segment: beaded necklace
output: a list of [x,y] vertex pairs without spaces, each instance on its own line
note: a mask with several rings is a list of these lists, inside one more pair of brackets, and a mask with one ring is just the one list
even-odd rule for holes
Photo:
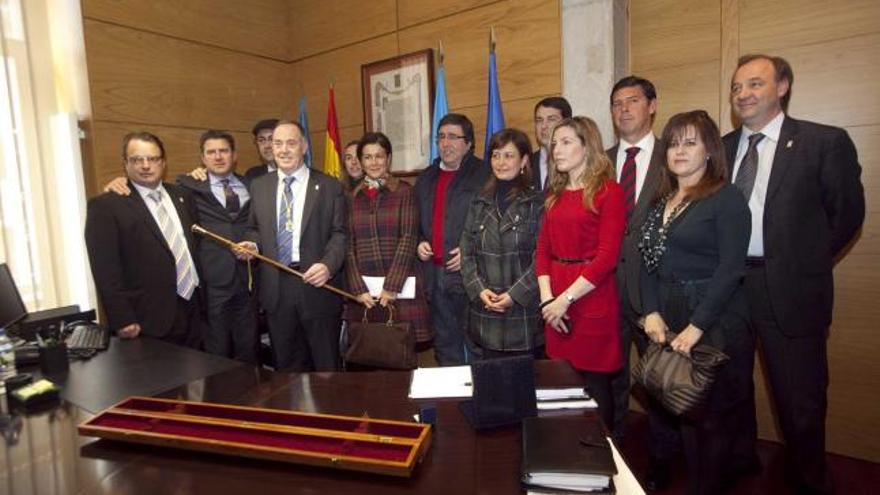
[[648,273],[653,273],[659,266],[666,251],[668,234],[671,224],[688,205],[690,201],[681,201],[675,206],[667,219],[663,221],[663,215],[667,204],[672,198],[672,194],[669,194],[658,203],[649,214],[642,228],[638,248],[642,255],[643,261]]

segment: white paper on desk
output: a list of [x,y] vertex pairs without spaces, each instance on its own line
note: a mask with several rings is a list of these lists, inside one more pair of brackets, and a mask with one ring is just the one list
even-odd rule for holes
[[582,387],[572,387],[570,388],[542,388],[536,390],[536,397],[538,401],[573,399],[590,399],[590,397]]
[[646,495],[646,493],[639,483],[634,475],[618,451],[610,438],[606,438],[611,447],[614,461],[617,469],[617,474],[613,476],[616,492],[620,494]]
[[598,406],[596,401],[592,399],[582,399],[578,400],[567,400],[545,401],[537,401],[537,410],[548,410],[571,409],[597,409]]
[[466,365],[464,366],[425,368],[420,368],[413,370],[409,398],[414,399],[449,398],[472,398],[473,391],[471,367]]
[[[370,295],[375,298],[379,298],[384,285],[385,277],[362,276],[362,277]],[[397,295],[397,299],[415,299],[415,277],[407,277],[401,290]]]

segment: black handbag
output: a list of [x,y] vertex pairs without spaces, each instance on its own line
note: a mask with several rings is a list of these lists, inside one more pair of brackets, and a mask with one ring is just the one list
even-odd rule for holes
[[387,308],[389,312],[387,322],[369,322],[367,317],[369,309],[365,307],[363,317],[360,322],[349,322],[347,329],[347,347],[344,354],[344,358],[346,362],[373,367],[399,369],[414,369],[417,365],[417,356],[415,350],[415,335],[409,322],[393,322],[393,305],[389,304]]
[[633,382],[640,384],[669,411],[677,415],[681,415],[699,409],[707,398],[720,367],[730,359],[721,351],[706,344],[697,344],[692,347],[689,356],[674,351],[669,344],[677,335],[667,331],[665,344],[651,343],[633,370],[632,374]]

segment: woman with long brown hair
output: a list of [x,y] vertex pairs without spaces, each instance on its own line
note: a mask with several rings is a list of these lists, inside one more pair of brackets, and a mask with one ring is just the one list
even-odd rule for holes
[[614,274],[621,246],[625,223],[624,190],[615,182],[613,164],[605,153],[598,127],[591,119],[579,116],[562,120],[552,131],[550,151],[552,170],[545,206],[545,214],[537,245],[535,263],[545,327],[546,352],[549,357],[566,359],[583,374],[588,388],[598,404],[600,415],[609,429],[613,422],[614,409],[610,378],[622,366],[618,297]]
[[[667,343],[674,351],[689,355],[694,345],[704,343],[723,351],[731,359],[719,370],[708,398],[705,413],[697,419],[681,417],[680,424],[688,471],[688,494],[715,494],[721,491],[720,481],[728,462],[738,422],[751,390],[752,359],[754,347],[747,322],[748,308],[741,281],[744,275],[751,220],[748,207],[740,191],[728,182],[723,148],[718,128],[705,111],[693,111],[674,115],[665,126],[661,142],[666,146],[667,165],[654,206],[642,228],[640,247],[645,267],[642,288],[645,313],[644,328],[649,338],[656,343]],[[668,342],[667,330],[677,335]]]

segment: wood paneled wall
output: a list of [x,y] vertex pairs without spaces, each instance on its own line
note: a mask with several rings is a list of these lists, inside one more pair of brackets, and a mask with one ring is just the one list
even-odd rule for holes
[[[790,111],[791,116],[843,127],[850,133],[858,149],[867,200],[867,216],[860,239],[835,269],[836,301],[829,345],[830,376],[827,441],[829,451],[880,462],[880,401],[876,400],[875,384],[880,380],[880,339],[876,330],[880,314],[880,182],[880,96],[875,85],[880,76],[880,3],[870,0],[849,0],[832,3],[818,0],[630,0],[631,71],[653,81],[658,89],[660,106],[655,131],[659,132],[670,115],[699,107],[708,110],[725,132],[733,128],[728,97],[729,82],[740,54],[764,52],[783,56],[792,64],[795,76]],[[760,432],[764,438],[777,438],[761,370],[757,370]]]
[[507,123],[530,132],[534,102],[561,91],[559,8],[557,0],[377,0],[371,3],[352,0],[260,0],[243,3],[232,0],[151,1],[127,0],[83,0],[83,8],[88,67],[93,110],[92,134],[91,193],[120,173],[119,144],[121,136],[134,129],[154,130],[168,143],[169,178],[198,164],[197,136],[206,128],[230,129],[238,140],[240,171],[258,161],[248,130],[261,117],[297,117],[299,97],[306,97],[315,163],[322,164],[329,84],[334,84],[338,118],[343,142],[360,137],[363,131],[360,65],[444,43],[450,109],[468,115],[475,124],[477,150],[482,148],[485,118],[489,26],[496,26],[500,87]]
[[259,161],[249,132],[253,124],[261,118],[291,114],[292,96],[287,88],[289,49],[287,38],[288,4],[287,0],[250,0],[246,4],[233,0],[189,0],[185,2],[170,0],[84,0],[82,5],[90,90],[93,113],[91,127],[92,163],[88,164],[93,181],[88,186],[92,194],[110,179],[122,173],[119,147],[124,133],[142,129],[154,132],[166,142],[169,180],[199,164],[198,137],[206,128],[230,129],[237,140],[240,168],[244,169]]
[[495,26],[497,38],[497,56],[501,96],[507,124],[531,132],[533,106],[542,97],[561,92],[561,52],[558,0],[382,0],[366,3],[350,0],[328,2],[321,0],[299,0],[292,3],[290,56],[294,60],[289,70],[290,86],[296,101],[304,94],[307,100],[313,149],[317,163],[323,163],[324,136],[329,83],[334,83],[338,120],[343,141],[358,138],[364,130],[360,70],[362,64],[428,48],[436,49],[441,40],[444,47],[448,99],[451,111],[464,113],[475,123],[476,150],[482,150],[485,130],[489,27]]

